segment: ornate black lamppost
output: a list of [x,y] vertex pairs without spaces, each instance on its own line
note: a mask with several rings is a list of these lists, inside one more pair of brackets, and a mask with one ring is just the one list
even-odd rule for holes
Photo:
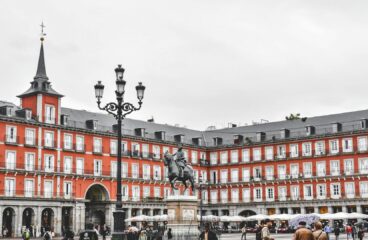
[[118,127],[117,129],[118,133],[117,160],[117,181],[116,210],[113,214],[114,220],[113,239],[123,239],[124,223],[125,214],[122,208],[121,175],[121,143],[122,139],[121,124],[123,119],[129,114],[140,109],[142,104],[142,100],[144,96],[145,85],[144,87],[140,81],[136,88],[139,107],[135,107],[132,103],[124,102],[123,96],[124,97],[126,81],[122,79],[125,70],[119,65],[115,70],[116,74],[116,95],[117,103],[113,102],[108,103],[103,107],[100,106],[103,95],[104,86],[100,81],[94,86],[95,90],[95,94],[97,99],[97,103],[100,110],[104,110],[113,115],[116,119],[118,123]]

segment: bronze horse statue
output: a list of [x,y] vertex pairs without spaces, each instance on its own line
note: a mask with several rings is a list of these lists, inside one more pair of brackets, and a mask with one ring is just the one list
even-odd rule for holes
[[180,181],[184,184],[185,188],[185,191],[188,187],[187,183],[187,180],[189,180],[191,184],[191,188],[194,194],[195,190],[194,183],[194,178],[193,176],[194,172],[192,167],[188,165],[185,166],[184,171],[183,177],[180,177],[179,171],[180,171],[179,167],[175,160],[174,160],[172,155],[167,152],[164,155],[164,165],[169,167],[168,168],[168,172],[169,176],[168,177],[171,185],[173,189],[177,190],[178,189],[174,186],[176,181]]

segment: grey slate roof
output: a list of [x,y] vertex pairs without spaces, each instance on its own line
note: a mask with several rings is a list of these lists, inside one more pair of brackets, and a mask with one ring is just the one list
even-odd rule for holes
[[[266,133],[266,140],[270,140],[274,137],[279,140],[281,129],[288,129],[290,132],[290,137],[306,137],[306,126],[314,126],[316,135],[332,133],[332,123],[341,123],[342,127],[342,131],[346,131],[361,130],[361,119],[368,119],[368,110],[362,110],[358,111],[312,117],[308,118],[305,122],[298,120],[280,121],[254,125],[220,129],[209,131],[201,131],[178,127],[166,124],[162,124],[131,119],[130,118],[124,119],[122,129],[124,135],[134,135],[134,129],[139,128],[144,128],[146,133],[146,137],[154,139],[154,133],[160,131],[164,131],[166,136],[166,140],[170,141],[174,141],[173,135],[184,134],[184,142],[192,145],[192,138],[202,138],[205,142],[205,146],[213,146],[213,137],[221,137],[223,140],[223,144],[233,144],[233,139],[234,135],[241,135],[249,138],[255,143],[257,131]],[[98,120],[98,131],[113,132],[113,127],[116,123],[115,117],[107,114],[91,112],[84,110],[79,110],[68,108],[61,108],[61,114],[69,115],[68,126],[79,128],[86,128],[86,120]],[[13,112],[21,108],[10,102],[0,101],[0,106],[10,106],[15,109]]]
[[[306,136],[306,126],[315,126],[316,134],[324,134],[332,132],[332,123],[342,123],[342,131],[350,131],[360,129],[361,119],[368,119],[368,110],[362,110],[360,111],[349,112],[308,118],[305,122],[298,120],[280,121],[248,126],[221,129],[209,131],[201,131],[178,127],[165,124],[154,123],[131,119],[125,119],[123,122],[123,134],[134,135],[134,129],[139,128],[144,128],[146,132],[146,136],[150,138],[154,138],[154,132],[159,131],[165,131],[168,141],[173,141],[173,135],[184,134],[185,142],[192,144],[192,138],[203,138],[207,146],[212,146],[214,137],[219,137],[223,138],[223,144],[232,144],[234,135],[242,135],[255,141],[257,132],[266,132],[266,140],[270,140],[273,136],[278,140],[280,137],[280,131],[283,129],[289,129],[290,133],[290,137],[301,137]],[[116,124],[116,120],[111,116],[106,114],[89,112],[84,110],[78,110],[67,108],[62,108],[62,114],[67,114],[75,126],[85,128],[85,120],[98,120],[100,130],[112,131],[112,125]]]

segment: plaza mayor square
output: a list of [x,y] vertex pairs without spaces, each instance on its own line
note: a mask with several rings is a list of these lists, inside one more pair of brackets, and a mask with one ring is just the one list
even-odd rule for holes
[[368,70],[368,1],[240,0],[170,0],[53,1],[41,0],[2,0],[0,4],[0,26],[2,32],[0,54],[0,239],[154,240],[361,240],[367,238],[368,226]]

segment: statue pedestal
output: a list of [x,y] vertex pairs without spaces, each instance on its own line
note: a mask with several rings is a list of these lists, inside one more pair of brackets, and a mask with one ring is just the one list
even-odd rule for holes
[[198,240],[199,234],[198,226],[197,213],[198,200],[196,196],[182,196],[169,196],[166,200],[168,212],[168,222],[167,229],[171,228],[171,232],[175,240],[179,239],[188,240],[193,239]]

